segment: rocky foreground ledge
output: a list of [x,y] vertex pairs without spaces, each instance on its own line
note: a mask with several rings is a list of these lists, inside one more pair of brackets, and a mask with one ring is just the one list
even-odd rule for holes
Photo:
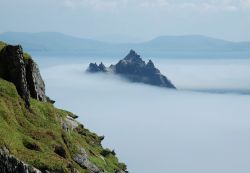
[[0,172],[3,173],[127,173],[127,166],[123,163],[119,162],[115,152],[111,150],[102,147],[101,143],[105,136],[99,136],[86,128],[76,120],[77,116],[72,113],[61,109],[55,108],[52,101],[45,95],[45,85],[40,74],[38,66],[36,64],[28,54],[24,53],[21,46],[13,46],[0,42]]
[[146,64],[134,50],[131,50],[127,56],[123,59],[119,61],[116,65],[110,65],[109,67],[105,67],[103,63],[101,63],[98,65],[95,63],[90,63],[87,72],[92,73],[102,72],[105,73],[111,73],[119,75],[127,79],[132,82],[136,82],[141,83],[167,88],[176,89],[176,88],[167,77],[161,74],[160,70],[155,67],[154,63],[150,60]]
[[29,107],[30,103],[29,99],[31,95],[31,97],[40,101],[46,102],[47,101],[51,101],[45,94],[45,85],[40,73],[39,69],[37,65],[32,59],[29,54],[26,53],[24,54],[21,46],[19,45],[14,46],[10,45],[5,45],[2,49],[0,53],[0,77],[15,84],[16,87],[19,94],[25,101],[27,107]]

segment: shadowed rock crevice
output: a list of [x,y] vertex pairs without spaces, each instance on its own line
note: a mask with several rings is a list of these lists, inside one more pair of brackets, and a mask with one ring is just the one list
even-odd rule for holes
[[127,56],[123,59],[119,61],[116,65],[110,65],[110,67],[105,67],[102,62],[99,66],[95,63],[90,63],[89,68],[88,66],[87,72],[94,73],[100,72],[109,73],[113,73],[121,76],[124,77],[132,82],[144,83],[147,84],[162,87],[174,89],[176,89],[176,88],[167,77],[161,74],[160,70],[155,67],[154,63],[150,59],[147,64],[142,59],[134,50],[131,50]]

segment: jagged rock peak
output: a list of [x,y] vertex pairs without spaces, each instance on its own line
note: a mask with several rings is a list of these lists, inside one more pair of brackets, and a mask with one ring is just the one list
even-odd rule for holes
[[125,60],[130,60],[138,58],[140,58],[140,54],[139,56],[135,51],[131,49],[129,53],[124,59]]
[[107,72],[107,69],[103,63],[101,62],[98,66],[97,63],[90,63],[88,68],[87,71],[88,72],[92,73],[101,72]]
[[50,100],[45,94],[45,85],[40,73],[39,69],[37,65],[28,54],[24,54],[23,51],[22,47],[19,45],[14,46],[12,45],[6,45],[0,52],[0,77],[15,84],[16,87],[19,94],[24,100],[28,108],[30,104],[29,105],[30,96],[35,99],[45,102]]
[[99,72],[107,72],[117,74],[122,76],[133,82],[145,83],[146,84],[163,87],[169,88],[176,89],[176,88],[165,76],[160,73],[160,70],[157,69],[151,59],[147,64],[146,64],[134,50],[130,50],[129,54],[123,59],[119,61],[116,65],[112,65],[111,64],[109,68],[107,68],[101,63],[99,66],[95,63],[90,63],[89,67],[87,71],[92,73]]
[[149,68],[155,68],[154,63],[153,64],[152,60],[149,60],[146,66]]
[[125,61],[129,63],[146,63],[139,57],[141,56],[137,54],[134,50],[130,50],[129,54],[123,59]]
[[106,71],[107,70],[104,64],[101,62],[98,67],[100,67],[98,68],[102,71]]

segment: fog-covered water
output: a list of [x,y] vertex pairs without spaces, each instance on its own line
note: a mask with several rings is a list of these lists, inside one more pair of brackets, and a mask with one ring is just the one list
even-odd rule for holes
[[[98,75],[92,75],[84,73],[89,62],[94,60],[71,58],[62,59],[41,57],[37,59],[41,67],[41,71],[46,83],[47,93],[51,98],[56,100],[56,106],[69,110],[79,115],[79,119],[85,126],[101,135],[105,135],[104,145],[115,150],[120,160],[126,163],[130,173],[250,173],[250,167],[250,91],[250,60],[245,59],[239,60],[210,60],[206,59],[200,60],[175,60],[153,59],[156,65],[180,90],[175,91],[139,84],[129,83],[116,76]],[[117,59],[108,59],[103,62],[107,64],[119,61]]]

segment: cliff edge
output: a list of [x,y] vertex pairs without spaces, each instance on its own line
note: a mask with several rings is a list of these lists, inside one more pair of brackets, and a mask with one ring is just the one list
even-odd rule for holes
[[37,65],[28,54],[23,53],[22,46],[13,46],[0,42],[0,167],[1,173],[126,173],[127,169],[125,164],[119,162],[115,152],[111,150],[102,147],[101,143],[105,136],[100,136],[90,131],[82,124],[76,120],[77,116],[70,112],[63,110],[54,107],[53,102],[45,95],[45,86],[41,76]]

